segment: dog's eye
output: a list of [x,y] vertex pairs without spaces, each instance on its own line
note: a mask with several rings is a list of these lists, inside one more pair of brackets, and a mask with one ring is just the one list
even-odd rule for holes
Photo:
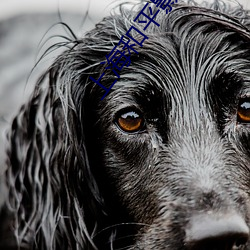
[[120,114],[117,120],[117,123],[118,125],[123,131],[131,133],[136,132],[140,130],[144,127],[144,120],[140,114],[134,111],[128,111],[130,112],[125,112]]
[[238,106],[237,117],[237,121],[239,122],[246,123],[250,123],[250,98],[245,98],[241,100],[240,101]]

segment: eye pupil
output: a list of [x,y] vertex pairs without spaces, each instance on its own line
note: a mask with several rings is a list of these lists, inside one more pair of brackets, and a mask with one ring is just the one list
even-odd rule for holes
[[248,99],[246,100],[242,100],[239,104],[237,114],[237,118],[238,122],[246,123],[250,123],[250,98],[248,101]]
[[136,132],[142,129],[143,125],[143,119],[139,114],[134,111],[130,111],[128,112],[122,113],[119,117],[117,121],[118,126],[124,131],[126,132],[130,132],[131,133]]

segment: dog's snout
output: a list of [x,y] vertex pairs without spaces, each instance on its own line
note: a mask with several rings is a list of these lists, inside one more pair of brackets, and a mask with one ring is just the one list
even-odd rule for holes
[[186,231],[186,244],[189,250],[243,250],[245,245],[249,238],[249,229],[246,223],[243,218],[238,215],[234,214],[219,215],[209,214],[192,217]]

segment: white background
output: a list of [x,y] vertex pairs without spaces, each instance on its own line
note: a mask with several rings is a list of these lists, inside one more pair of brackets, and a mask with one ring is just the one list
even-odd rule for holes
[[[84,12],[88,7],[91,15],[103,16],[108,13],[108,11],[112,5],[117,4],[118,1],[112,0],[0,0],[0,19],[5,18],[12,15],[20,13],[28,12],[49,11],[57,11],[59,7],[59,9],[63,11],[65,10],[70,11]],[[243,4],[245,8],[250,9],[250,0],[238,0],[240,1],[232,0],[224,0],[224,2],[235,3],[239,2],[239,3]],[[207,2],[211,2],[214,0],[207,0]]]

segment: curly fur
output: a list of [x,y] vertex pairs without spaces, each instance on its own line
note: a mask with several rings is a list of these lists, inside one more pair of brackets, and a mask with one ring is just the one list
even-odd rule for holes
[[[142,48],[137,47],[138,54],[132,54],[130,67],[122,69],[120,78],[105,99],[100,101],[105,91],[88,78],[92,75],[96,80],[104,70],[104,65],[99,65],[131,26],[133,20],[145,2],[141,2],[131,9],[126,9],[124,4],[111,16],[106,18],[84,37],[71,41],[67,50],[59,56],[38,82],[31,98],[22,108],[14,120],[10,131],[6,178],[9,193],[2,217],[7,226],[2,234],[3,249],[98,249],[159,249],[185,249],[185,229],[192,214],[210,210],[219,212],[238,211],[250,226],[249,193],[249,180],[250,132],[248,126],[236,128],[234,114],[240,93],[248,91],[250,79],[250,19],[247,11],[216,0],[199,8],[193,1],[176,5],[170,15],[161,10],[156,19],[160,26],[150,25],[145,34],[149,37]],[[114,123],[114,116],[122,109],[127,107],[139,108],[145,116],[147,130],[133,135],[121,132]],[[114,79],[107,75],[102,81],[108,86]],[[143,24],[136,24],[141,30]]]

